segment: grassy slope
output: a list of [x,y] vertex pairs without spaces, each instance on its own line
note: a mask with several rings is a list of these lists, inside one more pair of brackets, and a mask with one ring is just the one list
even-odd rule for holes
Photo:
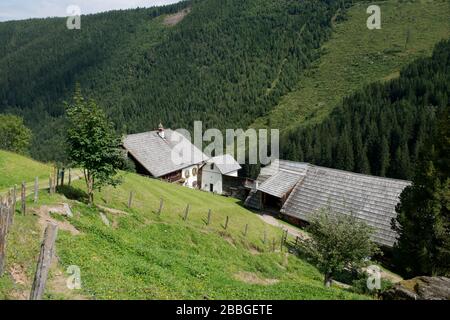
[[[440,40],[450,36],[450,27],[449,23],[450,5],[445,1],[417,1],[413,3],[390,0],[382,2],[370,2],[370,4],[378,4],[381,9],[381,30],[369,30],[366,26],[366,21],[369,16],[366,12],[368,4],[359,3],[350,8],[347,21],[337,24],[332,38],[323,46],[324,54],[314,67],[305,74],[295,90],[285,96],[275,109],[265,116],[256,120],[253,127],[267,127],[288,129],[300,125],[307,125],[320,121],[347,95],[366,84],[380,80],[385,80],[398,76],[400,68],[421,56],[430,55],[434,44]],[[409,43],[405,46],[406,36],[409,31],[410,37]]]
[[19,184],[24,181],[29,182],[34,181],[36,176],[43,179],[48,179],[51,172],[51,167],[33,160],[29,158],[5,151],[0,150],[0,191],[5,191],[3,190],[14,186],[14,184]]
[[[185,188],[130,174],[126,174],[122,185],[116,189],[108,187],[95,197],[98,204],[126,211],[128,215],[105,213],[112,224],[108,227],[101,221],[98,210],[91,208],[80,202],[66,199],[61,195],[50,196],[46,193],[41,193],[41,199],[37,206],[59,202],[70,202],[75,214],[74,218],[68,219],[82,234],[75,236],[60,229],[57,242],[58,266],[53,270],[46,298],[73,298],[75,293],[62,293],[51,284],[55,282],[55,277],[70,265],[80,266],[83,289],[76,295],[98,299],[223,299],[355,299],[368,298],[336,288],[328,290],[323,287],[321,274],[311,265],[291,255],[271,252],[270,243],[262,244],[263,231],[267,230],[268,240],[276,239],[279,248],[280,230],[264,224],[256,215],[238,205],[237,200]],[[8,271],[13,266],[23,266],[29,281],[21,286],[13,283],[9,275],[0,279],[0,298],[17,297],[19,292],[28,290],[34,263],[30,262],[36,259],[41,231],[35,232],[37,217],[30,215],[25,217],[17,217],[9,242],[8,251]],[[133,209],[126,209],[128,191],[135,191]],[[187,223],[180,218],[187,202],[192,208]],[[161,195],[165,200],[163,214],[159,217],[155,214]],[[213,210],[211,226],[207,227],[204,222],[208,208]],[[249,284],[250,279],[269,282],[275,278],[279,282],[272,284]],[[229,228],[225,231],[223,226],[226,215],[230,216]],[[24,229],[32,230],[26,238],[20,237]],[[249,224],[248,237],[243,236],[244,225]],[[76,181],[75,186],[83,188],[82,181]],[[245,281],[238,279],[240,274]],[[36,206],[30,202],[29,207]]]

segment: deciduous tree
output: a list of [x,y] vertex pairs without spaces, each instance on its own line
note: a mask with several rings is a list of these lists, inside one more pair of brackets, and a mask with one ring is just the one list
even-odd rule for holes
[[22,118],[17,116],[11,115],[0,115],[0,149],[2,149],[14,152],[23,154],[27,154],[29,149],[30,142],[32,137],[32,133],[30,129],[25,126]]
[[103,110],[92,100],[85,100],[81,94],[81,90],[77,87],[73,103],[67,106],[67,114],[69,122],[69,126],[67,133],[68,154],[74,166],[81,167],[83,170],[90,203],[92,204],[94,200],[94,190],[99,190],[106,185],[117,185],[121,180],[117,177],[118,169],[123,165],[123,158],[120,151],[120,137],[115,133],[112,123],[109,122]]
[[308,231],[311,236],[310,239],[301,242],[300,247],[305,253],[312,257],[321,271],[324,275],[324,285],[330,287],[333,276],[347,268],[359,268],[363,266],[366,259],[370,257],[377,252],[377,247],[371,240],[372,228],[351,214],[337,214],[327,209],[325,209],[311,215]]

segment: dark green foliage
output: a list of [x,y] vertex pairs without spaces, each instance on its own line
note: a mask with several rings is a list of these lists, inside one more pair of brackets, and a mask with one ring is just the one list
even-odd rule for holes
[[11,115],[4,115],[0,114],[0,149],[14,152],[23,154],[27,154],[29,150],[29,146],[31,141],[32,135],[31,130],[26,127],[23,122],[23,119],[17,116]]
[[398,215],[393,224],[394,229],[399,233],[399,240],[394,250],[397,265],[405,276],[412,277],[422,275],[437,275],[450,276],[450,270],[450,103],[438,115],[437,126],[431,139],[424,145],[413,181],[413,185],[404,190],[401,196],[401,202],[397,208]]
[[282,137],[282,157],[292,160],[305,161],[320,165],[369,174],[405,179],[411,179],[414,171],[413,166],[418,157],[418,152],[425,141],[430,139],[432,129],[436,124],[435,112],[447,106],[450,95],[450,41],[443,41],[436,46],[432,57],[420,59],[403,69],[399,78],[385,83],[375,83],[347,97],[323,123],[310,127],[297,129]]
[[73,101],[73,103],[67,107],[67,115],[69,122],[67,136],[68,154],[70,159],[75,167],[79,167],[83,169],[86,184],[90,203],[93,203],[93,194],[94,190],[100,190],[103,186],[110,185],[116,185],[121,181],[116,177],[119,168],[123,166],[123,156],[120,150],[121,139],[114,131],[112,124],[108,120],[103,110],[99,108],[93,100],[85,101],[78,86]]
[[[66,30],[65,19],[43,19],[1,23],[0,28],[0,111],[7,110],[22,115],[35,132],[32,153],[37,159],[56,159],[62,144],[59,134],[64,130],[62,101],[70,99],[76,81],[81,83],[85,94],[95,99],[103,107],[122,133],[154,129],[161,120],[167,128],[191,128],[194,120],[202,120],[207,128],[245,128],[275,105],[280,97],[296,85],[301,73],[318,55],[318,49],[331,33],[331,19],[343,1],[327,0],[285,0],[281,1],[265,0],[199,0],[184,2],[165,7],[111,12],[81,17],[81,30]],[[188,6],[192,7],[191,12],[175,26],[165,26],[160,15],[174,13]]]

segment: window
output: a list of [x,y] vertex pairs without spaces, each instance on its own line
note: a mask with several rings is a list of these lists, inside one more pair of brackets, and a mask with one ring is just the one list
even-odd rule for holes
[[185,178],[189,178],[190,176],[190,171],[189,170],[185,170]]
[[194,177],[197,176],[198,170],[197,168],[193,168],[192,170],[192,174]]
[[214,170],[214,163],[212,163],[211,166],[211,170]]

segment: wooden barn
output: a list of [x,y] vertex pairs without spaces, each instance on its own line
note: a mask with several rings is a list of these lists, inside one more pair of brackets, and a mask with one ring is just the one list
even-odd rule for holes
[[312,215],[320,210],[327,208],[338,214],[352,214],[375,229],[373,240],[380,245],[388,248],[393,246],[396,241],[396,234],[391,228],[391,220],[396,217],[395,207],[399,201],[399,197],[404,188],[412,183],[406,181],[372,176],[316,166],[309,164],[280,160],[261,170],[258,185],[245,201],[246,205],[255,209],[272,212],[277,211],[282,217],[291,222],[300,225],[305,224]]

